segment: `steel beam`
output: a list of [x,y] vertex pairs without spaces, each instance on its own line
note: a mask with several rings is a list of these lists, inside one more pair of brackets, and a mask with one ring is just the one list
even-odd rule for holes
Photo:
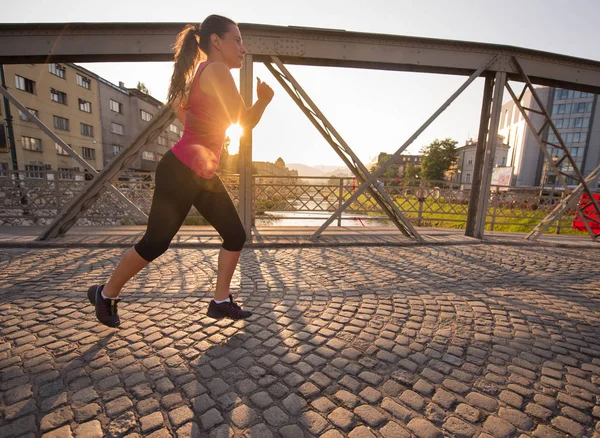
[[392,156],[375,171],[359,186],[351,197],[316,231],[311,238],[316,238],[328,227],[337,215],[342,213],[353,202],[391,166],[401,154],[441,113],[445,111],[450,104],[477,78],[496,60],[496,55],[490,58],[473,73],[434,113]]
[[[0,94],[1,94],[14,105],[32,122],[40,128],[50,139],[59,144],[62,148],[68,152],[71,157],[75,159],[83,168],[88,170],[91,175],[95,177],[99,173],[96,169],[60,138],[56,134],[34,115],[30,113],[28,109],[9,93],[4,87],[0,86]],[[110,183],[107,187],[115,196],[125,204],[134,215],[140,219],[145,220],[147,219],[147,215],[121,192]]]
[[[277,57],[272,57],[273,61],[279,70],[278,72],[272,64],[265,63],[266,66],[321,134],[356,177],[361,184],[370,174],[366,167],[312,100],[285,66]],[[386,192],[375,185],[368,188],[371,195],[386,214],[405,236],[414,238],[421,241],[422,239],[410,222],[399,210],[393,201]],[[340,213],[337,218],[342,218]]]
[[492,101],[492,108],[490,118],[490,127],[488,135],[487,147],[486,147],[482,172],[479,197],[477,207],[477,212],[474,230],[473,237],[483,239],[489,201],[490,195],[490,186],[493,168],[496,147],[498,140],[498,131],[500,122],[503,94],[504,88],[506,81],[506,73],[502,72],[497,72],[494,83],[494,91]]
[[479,201],[481,186],[481,178],[482,174],[490,120],[490,115],[494,86],[494,78],[492,74],[487,74],[485,81],[479,130],[476,150],[474,163],[473,178],[471,182],[471,186],[470,197],[468,207],[465,235],[473,238],[475,234],[475,225],[478,213],[477,208]]
[[175,114],[171,106],[165,106],[154,116],[152,120],[133,141],[102,170],[89,184],[86,189],[77,194],[59,213],[54,220],[36,240],[43,240],[64,235],[100,196],[110,186],[110,182],[120,174],[137,155],[146,144],[154,141],[169,125],[175,118]]
[[[517,56],[535,84],[566,88],[600,94],[600,62],[511,46],[459,41],[296,27],[273,26],[241,23],[240,27],[247,48],[258,62],[268,62],[272,56],[277,56],[287,64],[329,66],[468,75],[492,55],[497,55],[497,60],[489,69],[494,72],[505,71],[511,80],[519,76],[510,62],[510,57]],[[99,62],[172,61],[172,42],[185,23],[39,23],[0,24],[0,63]]]
[[[512,61],[520,75],[522,80],[531,93],[540,110],[534,111],[544,117],[544,126],[548,125],[557,139],[559,143],[551,143],[543,141],[541,136],[543,130],[538,131],[526,112],[532,108],[524,108],[521,103],[524,93],[518,98],[508,83],[505,84],[518,109],[519,109],[538,144],[547,162],[547,165],[551,167],[567,195],[571,195],[571,190],[563,176],[567,176],[577,181],[581,188],[582,192],[587,194],[590,200],[590,205],[592,205],[596,211],[596,215],[600,218],[600,207],[594,197],[586,182],[569,152],[558,130],[552,120],[542,101],[539,97],[532,83],[515,57]],[[580,214],[587,231],[591,238],[595,240],[597,236],[592,232],[585,215],[583,211],[579,208]],[[558,164],[565,160],[568,162],[573,170],[571,174],[567,175],[559,169]],[[562,154],[558,162],[554,163],[553,156],[548,150],[547,145],[557,150]],[[536,229],[525,238],[532,240],[537,239],[541,233]]]
[[[238,157],[239,187],[239,202],[238,209],[246,234],[247,240],[251,241],[252,226],[254,225],[253,204],[252,153],[252,130],[247,130],[241,135]],[[245,55],[240,74],[240,93],[247,107],[252,106],[253,92],[253,61],[251,55]]]
[[[583,192],[583,184],[580,183],[571,193],[561,200],[549,214],[539,223],[536,226],[526,237],[526,239],[535,240],[549,228],[551,224],[560,218],[566,211],[575,207],[579,201],[580,197]],[[585,178],[585,182],[588,186],[594,184],[600,177],[600,164]],[[584,223],[588,222],[583,216],[583,212],[579,209],[580,214]],[[600,235],[596,235],[593,240],[597,240]]]

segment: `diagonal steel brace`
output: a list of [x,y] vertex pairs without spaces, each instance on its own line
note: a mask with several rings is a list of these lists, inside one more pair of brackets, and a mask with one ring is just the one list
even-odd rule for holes
[[464,90],[488,68],[495,62],[497,55],[491,57],[472,74],[463,85],[457,89],[455,93],[416,131],[391,157],[374,172],[359,186],[351,197],[344,202],[341,207],[316,231],[311,238],[316,238],[332,223],[334,219],[346,209],[350,205],[391,166],[405,149],[444,111]]
[[[359,182],[363,183],[370,174],[368,170],[337,131],[287,69],[278,57],[273,56],[272,60],[278,66],[279,72],[271,63],[265,63],[265,65],[325,139],[353,173]],[[406,217],[401,213],[387,192],[372,184],[368,189],[371,195],[383,210],[405,236],[414,238],[419,241],[423,240]],[[336,213],[332,218],[335,219]]]

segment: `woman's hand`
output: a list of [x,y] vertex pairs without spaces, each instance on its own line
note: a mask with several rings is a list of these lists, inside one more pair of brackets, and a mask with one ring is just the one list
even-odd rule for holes
[[274,95],[274,91],[272,90],[270,86],[263,82],[257,77],[257,99],[263,101],[267,102],[265,103],[270,103]]

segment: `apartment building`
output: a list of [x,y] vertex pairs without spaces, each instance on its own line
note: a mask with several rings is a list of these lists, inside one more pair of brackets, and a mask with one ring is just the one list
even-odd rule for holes
[[[559,88],[539,87],[536,91],[543,103],[581,173],[585,176],[600,164],[600,117],[596,108],[597,96],[593,94]],[[548,184],[555,185],[555,177],[549,169],[542,151],[532,130],[530,129],[515,103],[511,100],[503,105],[499,132],[505,137],[512,148],[507,164],[512,167],[512,185],[535,187]],[[540,109],[529,90],[523,96],[523,106]],[[529,117],[538,132],[544,122],[543,116],[529,111]],[[543,140],[557,144],[557,138],[547,127],[542,134]],[[573,170],[566,160],[561,165],[561,169],[567,173]],[[575,184],[575,181],[569,178],[566,183]]]
[[[150,143],[145,146],[143,152],[128,166],[132,169],[143,172],[154,171],[163,155],[182,137],[184,127],[182,123],[176,118],[169,126],[155,141]],[[150,122],[158,111],[163,108],[163,103],[148,94],[146,94],[137,89],[127,89],[130,96],[128,122],[127,127],[132,134],[132,140],[135,139]]]
[[[8,91],[96,169],[100,170],[133,141],[163,106],[162,102],[136,89],[126,88],[123,83],[116,85],[83,68],[73,64],[52,64],[38,65],[29,64],[25,65],[5,65],[4,70]],[[13,105],[11,111],[18,167],[29,178],[43,178],[43,170],[57,170],[59,178],[70,179],[79,178],[73,173],[83,171],[80,164],[51,139]],[[176,119],[154,142],[145,146],[144,150],[129,166],[129,171],[150,172],[155,170],[159,160],[180,138],[183,132],[183,124]],[[6,112],[4,105],[0,105],[0,176],[7,176],[12,162],[8,140],[7,128],[5,124]]]
[[[451,181],[460,183],[466,189],[470,189],[472,183],[474,172],[475,157],[477,146],[477,140],[468,139],[463,146],[457,148],[457,161],[456,165],[452,170],[452,174]],[[497,141],[493,165],[493,168],[506,167],[511,148],[502,136],[499,136]]]
[[[97,81],[93,74],[82,68],[72,64],[4,65],[5,78],[9,92],[61,138],[96,169],[102,168],[103,154],[100,139],[100,113]],[[47,136],[23,113],[11,104],[11,111],[17,161],[20,169],[26,171],[25,175],[30,178],[43,178],[41,171],[46,170],[64,171],[58,177],[73,178],[69,171],[82,170],[79,165],[66,151]],[[11,159],[8,146],[0,154],[0,171],[4,172],[10,168]],[[6,116],[6,109],[2,108],[3,120]]]

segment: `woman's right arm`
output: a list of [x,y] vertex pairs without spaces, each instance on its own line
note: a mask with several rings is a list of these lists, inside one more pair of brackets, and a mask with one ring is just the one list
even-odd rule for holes
[[210,64],[203,73],[206,77],[205,87],[201,87],[218,100],[227,113],[232,124],[236,123],[240,124],[243,128],[253,129],[260,120],[265,109],[270,102],[273,96],[273,92],[267,84],[258,81],[257,92],[258,99],[251,107],[247,108],[236,86],[228,67],[224,63],[216,62]]

